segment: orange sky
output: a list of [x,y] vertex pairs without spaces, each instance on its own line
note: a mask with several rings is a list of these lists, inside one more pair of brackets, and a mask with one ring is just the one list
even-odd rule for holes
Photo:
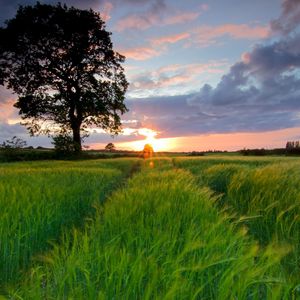
[[[299,139],[300,133],[300,127],[292,128],[274,131],[270,131],[259,133],[247,133],[243,132],[223,134],[211,134],[183,137],[156,139],[153,135],[147,138],[132,142],[115,143],[117,149],[138,150],[136,151],[142,150],[144,145],[148,143],[152,144],[155,151],[195,151],[218,150],[237,150],[245,148],[264,148],[268,149],[275,148],[284,148],[287,140],[295,140]],[[91,148],[98,149],[104,148],[105,144],[95,144],[91,144]]]

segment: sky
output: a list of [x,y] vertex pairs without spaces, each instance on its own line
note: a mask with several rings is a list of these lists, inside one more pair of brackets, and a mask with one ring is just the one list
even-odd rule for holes
[[[179,151],[227,150],[238,150],[244,148],[268,148],[285,147],[287,140],[300,140],[300,0],[254,0],[250,1],[230,0],[187,0],[183,1],[161,0],[69,0],[60,2],[83,9],[91,8],[99,12],[106,23],[107,30],[111,31],[114,49],[126,57],[125,74],[130,84],[126,96],[126,104],[130,111],[122,116],[123,126],[123,133],[113,138],[98,127],[90,130],[90,136],[84,143],[92,148],[103,148],[108,142],[113,142],[118,149],[141,150],[146,142],[152,142],[154,150]],[[17,110],[13,106],[17,96],[0,86],[0,142],[16,135],[26,140],[29,146],[51,146],[51,140],[45,136],[30,138],[24,127],[20,125],[20,118]],[[5,20],[13,17],[19,4],[32,5],[36,1],[24,0],[0,0],[0,22],[2,27]],[[56,3],[56,1],[48,0],[40,3]]]

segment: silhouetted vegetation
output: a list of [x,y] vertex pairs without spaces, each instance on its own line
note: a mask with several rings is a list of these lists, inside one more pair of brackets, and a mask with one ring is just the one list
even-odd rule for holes
[[262,148],[263,149],[244,149],[240,150],[240,153],[245,156],[251,155],[258,156],[263,156],[267,154],[267,150],[266,150]]
[[286,144],[286,153],[290,155],[300,155],[300,142],[298,141],[288,141]]
[[188,156],[204,156],[204,152],[195,151],[191,151],[193,152],[188,153]]
[[252,155],[256,156],[275,155],[300,155],[300,146],[299,141],[295,141],[297,142],[287,142],[286,147],[286,148],[265,149],[264,148],[258,149],[245,149],[245,148],[239,151],[239,153],[245,156],[249,156]]
[[105,146],[105,150],[111,152],[115,151],[116,149],[115,145],[113,143],[109,143]]
[[145,144],[144,148],[142,152],[142,155],[144,159],[147,159],[152,157],[154,152],[153,147],[149,144]]
[[75,145],[73,140],[72,137],[66,134],[61,134],[54,137],[53,136],[53,140],[52,144],[54,145],[55,151],[58,156],[68,156],[73,155],[71,154],[75,152],[76,145]]
[[28,144],[24,140],[16,136],[14,136],[14,137],[5,141],[0,144],[0,161],[2,155],[2,160],[7,161],[11,161],[18,160],[22,151],[26,146]]
[[55,130],[49,123],[57,124],[59,133],[71,133],[75,152],[81,152],[81,134],[88,126],[93,125],[103,128],[113,134],[120,133],[121,120],[119,115],[127,111],[124,101],[128,83],[121,65],[124,61],[125,57],[114,51],[110,37],[111,33],[106,31],[104,21],[100,18],[100,14],[91,10],[82,10],[59,4],[55,6],[38,3],[34,6],[20,6],[15,17],[7,22],[4,28],[0,28],[0,84],[8,86],[19,96],[15,105],[18,109],[30,134],[51,133]]

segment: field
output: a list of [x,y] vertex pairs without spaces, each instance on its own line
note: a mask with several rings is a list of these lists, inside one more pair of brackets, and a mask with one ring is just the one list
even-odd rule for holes
[[300,160],[296,158],[276,157],[247,158],[239,156],[205,156],[201,157],[169,157],[146,160],[131,158],[79,161],[54,161],[0,164],[0,299],[220,299],[300,299]]

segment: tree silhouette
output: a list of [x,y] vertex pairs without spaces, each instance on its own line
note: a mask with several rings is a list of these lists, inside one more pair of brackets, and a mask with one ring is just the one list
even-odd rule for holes
[[153,151],[154,153],[153,147],[149,144],[145,144],[143,151],[143,157],[144,159],[151,158],[153,155]]
[[10,140],[7,140],[0,145],[0,148],[7,149],[20,149],[26,147],[27,144],[26,141],[22,140],[23,139],[16,137],[18,136],[12,136],[14,137]]
[[31,135],[43,133],[50,134],[54,131],[61,133],[71,132],[76,152],[81,150],[81,139],[82,133],[89,125],[95,125],[104,129],[112,134],[119,134],[121,124],[120,115],[127,111],[124,101],[128,84],[121,64],[126,58],[114,51],[110,37],[111,33],[106,31],[104,22],[98,13],[91,10],[81,10],[63,5],[43,5],[38,2],[35,6],[20,6],[15,17],[7,22],[4,28],[0,28],[0,84],[5,85],[16,93],[18,97],[15,107],[19,108],[19,113],[22,117]]
[[110,142],[111,143],[109,143],[105,146],[105,150],[112,152],[112,151],[116,150],[116,148],[114,144]]

